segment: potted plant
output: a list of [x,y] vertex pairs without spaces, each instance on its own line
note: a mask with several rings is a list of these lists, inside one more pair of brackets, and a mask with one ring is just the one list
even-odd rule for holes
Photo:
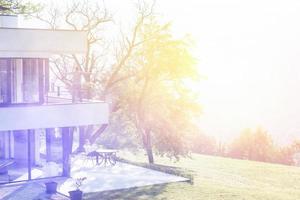
[[73,200],[82,200],[82,197],[83,193],[80,189],[81,186],[84,180],[86,180],[86,177],[83,177],[75,179],[75,183],[76,189],[77,190],[69,191],[70,199]]
[[57,182],[51,181],[45,183],[46,189],[46,193],[49,194],[53,194],[57,192]]
[[[48,162],[46,163],[45,163],[42,169],[43,173],[43,177],[46,178],[57,176],[59,175],[59,167],[57,163],[53,162]],[[49,194],[53,194],[57,192],[57,182],[53,181],[54,180],[49,180],[49,181],[45,183],[46,189],[46,193]]]

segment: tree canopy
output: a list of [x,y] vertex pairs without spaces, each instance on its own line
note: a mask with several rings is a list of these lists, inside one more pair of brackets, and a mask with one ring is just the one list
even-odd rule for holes
[[[138,4],[134,23],[124,31],[120,29],[119,39],[112,41],[105,38],[105,30],[112,24],[113,17],[101,2],[93,2],[85,1],[68,1],[65,9],[57,9],[54,4],[35,16],[42,21],[48,24],[50,28],[55,29],[63,27],[75,30],[85,30],[88,34],[88,51],[84,56],[70,55],[62,55],[52,60],[52,71],[58,79],[70,88],[72,73],[77,65],[84,74],[84,84],[89,91],[85,97],[104,100],[110,103],[111,111],[111,121],[104,135],[98,139],[106,144],[122,146],[127,145],[144,147],[149,157],[149,162],[153,162],[153,150],[159,154],[172,157],[186,154],[189,148],[186,142],[188,135],[197,132],[197,125],[194,120],[200,111],[197,99],[186,84],[186,80],[196,80],[198,76],[196,61],[191,52],[191,43],[188,37],[179,39],[174,37],[170,28],[172,24],[159,22],[154,12],[154,4],[142,2]],[[123,142],[119,143],[121,137]]]
[[39,5],[31,3],[32,2],[26,1],[28,2],[21,0],[0,0],[0,14],[28,14],[36,12],[40,9]]
[[170,29],[171,24],[161,24],[153,17],[144,23],[136,37],[143,42],[135,50],[130,60],[130,73],[135,75],[121,84],[120,83],[116,92],[119,110],[123,110],[122,114],[128,116],[126,119],[131,120],[134,125],[130,124],[136,131],[148,155],[149,163],[154,162],[153,155],[153,150],[158,154],[178,158],[179,155],[186,155],[190,148],[188,141],[189,134],[197,134],[197,123],[193,120],[200,114],[200,107],[196,97],[185,83],[186,79],[198,79],[198,73],[196,65],[196,60],[192,55],[188,38],[178,39],[174,38]]

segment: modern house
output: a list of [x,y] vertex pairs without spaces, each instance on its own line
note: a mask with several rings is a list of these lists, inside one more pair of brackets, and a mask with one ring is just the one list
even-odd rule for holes
[[[55,54],[83,54],[87,49],[87,33],[83,31],[31,29],[18,28],[18,16],[2,16],[0,18],[0,183],[4,183],[30,180],[55,176],[68,176],[70,172],[70,156],[72,149],[72,144],[73,130],[79,127],[90,125],[102,125],[108,123],[108,105],[104,102],[100,102],[84,100],[83,102],[72,103],[71,99],[63,99],[49,95],[49,78],[50,74],[49,65],[49,58]],[[48,173],[52,170],[56,173]]]

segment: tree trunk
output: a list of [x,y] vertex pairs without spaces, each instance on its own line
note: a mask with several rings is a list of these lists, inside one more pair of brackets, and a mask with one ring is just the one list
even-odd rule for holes
[[100,135],[104,132],[108,125],[109,124],[102,124],[100,128],[99,128],[94,132],[92,134],[89,138],[89,140],[90,144],[94,144],[96,141],[99,136],[100,138]]
[[85,135],[85,128],[84,126],[80,126],[79,129],[79,146],[77,150],[77,152],[83,152],[85,151],[84,146],[86,138]]
[[146,129],[148,130],[145,130],[145,134],[143,139],[144,141],[144,145],[147,155],[149,164],[154,164],[154,158],[152,149],[151,138],[150,130]]
[[66,177],[70,177],[70,172],[71,168],[70,163],[70,155],[72,151],[72,148],[71,131],[69,127],[65,127],[61,129],[62,133],[62,137],[63,155],[63,173],[62,175]]

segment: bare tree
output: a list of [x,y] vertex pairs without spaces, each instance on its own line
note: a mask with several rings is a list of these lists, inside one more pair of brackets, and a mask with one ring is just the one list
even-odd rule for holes
[[[75,0],[59,6],[53,4],[43,12],[34,16],[48,25],[51,29],[66,28],[77,31],[86,31],[88,35],[88,47],[85,55],[61,55],[52,59],[52,71],[59,80],[71,91],[73,82],[73,77],[77,66],[84,77],[84,88],[86,92],[83,97],[109,101],[111,109],[111,116],[115,116],[124,111],[127,119],[131,121],[139,136],[142,140],[142,144],[148,156],[149,163],[154,163],[153,146],[163,154],[168,153],[175,158],[180,154],[185,154],[184,137],[189,131],[190,110],[198,110],[190,106],[192,101],[185,99],[186,93],[178,89],[181,79],[195,75],[194,61],[190,54],[184,41],[174,39],[168,30],[169,24],[161,24],[156,21],[154,10],[154,2],[148,3],[140,1],[136,4],[137,12],[134,23],[130,26],[114,34],[120,37],[113,41],[109,40],[106,36],[114,21],[103,1]],[[80,148],[82,148],[85,140],[89,139],[92,144],[104,131],[107,125],[99,127],[80,127]],[[186,107],[183,112],[181,106]]]
[[87,31],[87,50],[85,54],[80,56],[76,55],[61,55],[51,59],[52,66],[51,69],[57,79],[63,82],[68,89],[70,89],[72,84],[72,77],[76,67],[79,67],[80,71],[84,72],[83,75],[85,84],[88,89],[95,81],[96,76],[103,67],[103,62],[100,62],[105,54],[106,45],[103,39],[102,33],[107,23],[112,23],[112,18],[105,6],[104,2],[93,2],[86,0],[68,1],[67,4],[59,5],[52,2],[49,7],[48,5],[43,11],[34,15],[34,17],[45,23],[51,29],[65,28],[77,31]]
[[[83,98],[94,98],[102,100],[106,100],[113,90],[115,86],[123,82],[132,77],[137,75],[135,70],[130,65],[130,61],[134,55],[135,51],[147,38],[139,38],[138,34],[146,21],[152,17],[153,11],[154,3],[148,4],[142,1],[137,4],[137,13],[136,20],[132,27],[128,27],[127,35],[120,29],[120,38],[112,42],[105,37],[106,32],[113,23],[113,17],[109,12],[105,5],[105,1],[73,0],[61,5],[53,2],[45,8],[42,12],[32,15],[34,17],[45,23],[51,29],[65,28],[77,31],[86,31],[88,36],[87,43],[87,50],[85,55],[60,55],[51,59],[51,70],[57,79],[63,83],[70,92],[72,88],[72,78],[77,66],[82,73],[84,78],[83,88],[85,92]],[[105,125],[93,131],[91,127],[87,127],[86,130],[88,136],[81,139],[81,147],[86,138],[89,138],[92,144],[104,129]],[[110,105],[113,111],[118,109],[113,100]]]

